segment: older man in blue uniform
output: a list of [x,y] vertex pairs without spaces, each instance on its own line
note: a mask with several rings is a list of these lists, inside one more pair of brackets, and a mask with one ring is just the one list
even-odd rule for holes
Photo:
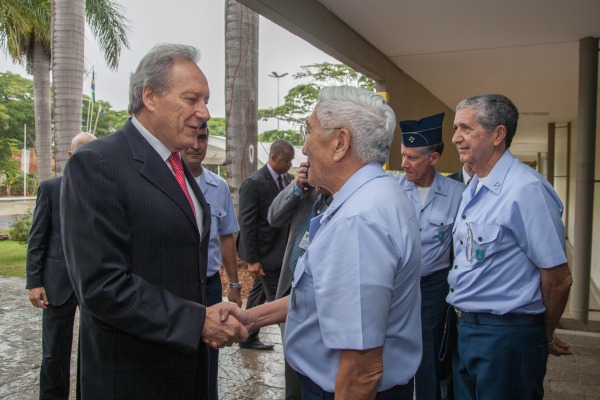
[[515,158],[508,149],[517,129],[518,111],[512,101],[503,95],[491,94],[477,96],[464,100],[457,105],[453,141],[458,150],[461,162],[471,164],[476,175],[463,194],[453,230],[455,261],[449,275],[450,292],[447,299],[456,313],[456,342],[453,357],[453,371],[456,399],[499,399],[530,400],[543,398],[543,384],[548,354],[561,355],[570,354],[568,345],[557,338],[554,332],[566,304],[572,280],[567,263],[561,202],[549,182],[541,175]]
[[413,396],[412,380],[421,359],[420,297],[419,283],[420,244],[417,219],[413,209],[398,183],[381,168],[388,156],[396,123],[394,112],[381,96],[363,89],[347,87],[328,87],[321,89],[315,109],[307,121],[307,136],[303,151],[310,163],[309,184],[333,193],[333,200],[325,212],[310,221],[308,248],[296,265],[290,296],[244,311],[228,308],[249,328],[280,322],[287,316],[284,346],[285,357],[301,381],[303,399],[380,399],[411,400]]
[[416,400],[439,400],[448,398],[447,385],[442,386],[441,382],[447,382],[450,374],[449,368],[444,368],[438,358],[448,306],[445,299],[449,289],[447,278],[451,262],[452,227],[457,213],[462,193],[466,186],[437,172],[435,166],[443,153],[442,124],[444,112],[417,121],[413,120],[401,121],[402,139],[401,149],[403,174],[397,176],[398,180],[415,209],[419,222],[421,245],[421,316],[423,347],[423,357],[415,378]]

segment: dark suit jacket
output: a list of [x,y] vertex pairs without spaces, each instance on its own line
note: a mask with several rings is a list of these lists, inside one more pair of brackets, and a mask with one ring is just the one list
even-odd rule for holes
[[272,226],[277,227],[289,226],[289,233],[282,265],[282,268],[276,294],[276,299],[284,297],[290,289],[293,277],[289,265],[291,256],[298,232],[301,227],[306,216],[310,211],[319,194],[313,189],[299,197],[293,194],[293,185],[290,184],[274,199],[269,209],[268,216],[268,220]]
[[459,171],[452,174],[448,175],[448,178],[464,183],[463,180],[463,171],[462,167]]
[[[266,164],[265,166],[248,176],[241,186],[239,196],[239,215],[240,231],[238,239],[238,254],[241,259],[249,263],[260,261],[264,270],[276,270],[281,268],[284,253],[288,234],[288,226],[273,228],[269,223],[267,217],[268,210],[273,200],[279,194],[279,189],[273,179]],[[293,175],[285,174],[288,184],[293,180]]]
[[189,203],[170,169],[129,120],[118,133],[87,143],[71,156],[65,168],[61,197],[62,232],[67,265],[81,308],[80,326],[81,384],[83,399],[205,399],[208,391],[208,349],[200,339],[205,317],[205,288],[208,240],[210,229],[210,210],[193,177],[184,163],[184,171],[202,208],[203,225],[201,237]]
[[74,294],[68,274],[64,256],[60,230],[60,190],[62,177],[42,181],[38,189],[37,199],[28,240],[26,269],[27,273],[27,289],[44,287],[50,304],[56,306],[64,304]]

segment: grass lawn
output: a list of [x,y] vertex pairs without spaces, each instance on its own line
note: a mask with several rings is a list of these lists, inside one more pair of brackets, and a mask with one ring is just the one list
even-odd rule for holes
[[27,246],[11,240],[0,241],[0,275],[7,276],[11,276],[26,277],[26,252]]

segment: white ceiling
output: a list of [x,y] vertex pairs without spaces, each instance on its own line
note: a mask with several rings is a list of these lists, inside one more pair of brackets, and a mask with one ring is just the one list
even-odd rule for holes
[[338,17],[385,55],[402,70],[424,86],[452,110],[461,99],[483,93],[502,93],[512,99],[521,113],[549,113],[545,116],[521,116],[515,144],[545,143],[547,139],[547,124],[553,122],[559,125],[577,120],[579,52],[579,40],[586,37],[600,37],[600,0],[368,0],[318,0],[322,5]]

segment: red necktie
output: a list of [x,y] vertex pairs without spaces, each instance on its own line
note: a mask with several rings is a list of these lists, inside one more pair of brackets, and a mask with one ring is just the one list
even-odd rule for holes
[[176,151],[169,156],[168,160],[172,167],[175,177],[177,181],[184,193],[190,205],[195,217],[196,215],[194,204],[187,187],[186,180],[183,169],[183,166],[179,155]]

